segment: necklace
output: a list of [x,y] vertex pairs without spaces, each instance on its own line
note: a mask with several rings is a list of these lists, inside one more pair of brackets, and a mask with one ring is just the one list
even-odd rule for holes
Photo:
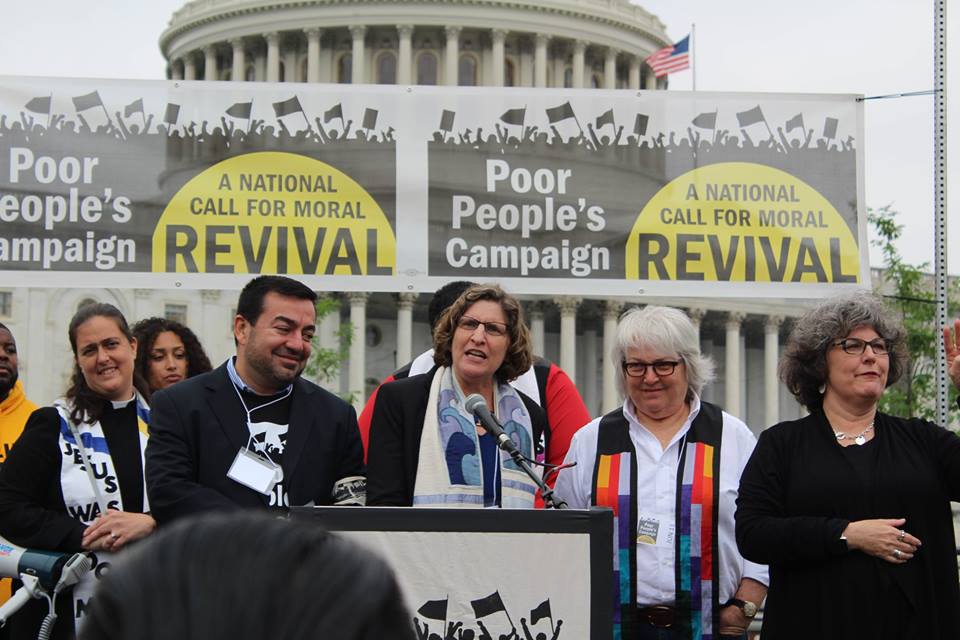
[[838,442],[848,438],[852,439],[856,445],[861,446],[865,444],[866,440],[865,435],[874,429],[874,423],[872,420],[871,423],[859,434],[855,436],[839,431],[833,431]]

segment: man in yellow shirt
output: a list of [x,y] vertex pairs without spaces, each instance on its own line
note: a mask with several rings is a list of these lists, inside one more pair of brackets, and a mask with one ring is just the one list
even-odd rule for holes
[[[18,359],[16,343],[9,329],[0,322],[0,466],[5,460],[8,452],[23,430],[26,422],[33,411],[37,409],[37,405],[26,398],[22,384],[18,379]],[[0,605],[11,596],[11,579],[2,579],[0,583]]]

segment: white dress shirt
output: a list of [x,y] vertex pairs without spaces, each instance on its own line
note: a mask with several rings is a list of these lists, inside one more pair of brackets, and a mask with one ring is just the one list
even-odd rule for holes
[[[720,500],[718,509],[719,595],[721,604],[734,596],[743,577],[751,578],[765,585],[769,583],[767,567],[745,560],[738,552],[735,539],[734,519],[740,475],[756,444],[756,438],[742,421],[723,411],[722,445],[720,451]],[[631,441],[636,451],[637,467],[637,518],[660,522],[661,529],[674,526],[679,455],[683,440],[700,409],[700,398],[695,396],[692,402],[690,415],[666,447],[636,419],[633,403],[628,398],[621,409],[628,423]],[[555,489],[571,508],[588,509],[591,504],[591,490],[597,451],[600,417],[578,430],[572,441],[564,463],[577,462],[575,467],[561,471]],[[674,546],[670,544],[647,544],[637,543],[637,602],[638,606],[673,605],[675,600]],[[618,547],[615,541],[614,554]]]

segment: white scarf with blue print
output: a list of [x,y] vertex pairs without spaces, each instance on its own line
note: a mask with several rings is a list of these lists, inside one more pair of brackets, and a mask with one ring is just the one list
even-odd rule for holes
[[[431,385],[423,425],[413,499],[413,506],[459,508],[483,508],[484,493],[480,442],[474,418],[463,406],[464,398],[449,367],[439,367],[435,373]],[[530,414],[515,389],[506,384],[498,384],[494,390],[495,413],[504,430],[525,457],[533,457],[533,433]],[[533,508],[537,486],[506,452],[498,450],[501,485],[501,501],[503,508]]]

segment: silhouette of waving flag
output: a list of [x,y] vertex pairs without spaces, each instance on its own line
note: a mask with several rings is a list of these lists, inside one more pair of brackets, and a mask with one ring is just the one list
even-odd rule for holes
[[473,609],[476,618],[480,618],[501,611],[506,611],[499,592],[497,591],[488,596],[480,599],[471,601],[471,605]]
[[713,112],[701,113],[692,120],[692,124],[697,127],[712,130],[716,128],[716,125],[718,112]]
[[508,110],[501,115],[500,118],[503,122],[513,125],[523,125],[525,118],[526,107],[518,108]]
[[73,97],[72,100],[76,111],[84,111],[96,107],[101,107],[104,106],[97,90],[81,96]]
[[140,98],[136,100],[125,106],[124,111],[124,117],[129,117],[136,113],[144,114],[144,105],[143,100],[144,99]]
[[445,621],[448,604],[448,599],[441,600],[436,600],[428,601],[425,603],[417,610],[418,614],[425,618]]
[[800,113],[795,116],[789,119],[785,124],[785,130],[789,132],[797,128],[801,129],[801,131],[805,129],[804,124],[802,113]]
[[226,110],[227,115],[238,118],[246,119],[250,119],[252,111],[252,101],[250,102],[235,103]]
[[549,598],[530,611],[530,620],[532,626],[544,618],[552,618],[552,616]]
[[343,123],[343,118],[342,103],[338,103],[333,107],[324,112],[324,123],[328,123],[334,119],[340,119]]
[[276,117],[282,117],[294,113],[303,113],[302,107],[297,96],[292,97],[283,101],[273,103],[273,107],[275,112]]
[[33,98],[26,103],[25,109],[34,113],[49,114],[51,110],[52,95]]
[[569,118],[574,118],[575,114],[569,101],[556,107],[546,109],[546,112],[550,125]]
[[615,126],[615,122],[613,109],[609,109],[609,110],[597,117],[595,123],[596,128],[599,129],[607,124]]
[[736,116],[740,127],[744,127],[759,123],[765,122],[765,118],[759,105],[744,112],[737,112]]

